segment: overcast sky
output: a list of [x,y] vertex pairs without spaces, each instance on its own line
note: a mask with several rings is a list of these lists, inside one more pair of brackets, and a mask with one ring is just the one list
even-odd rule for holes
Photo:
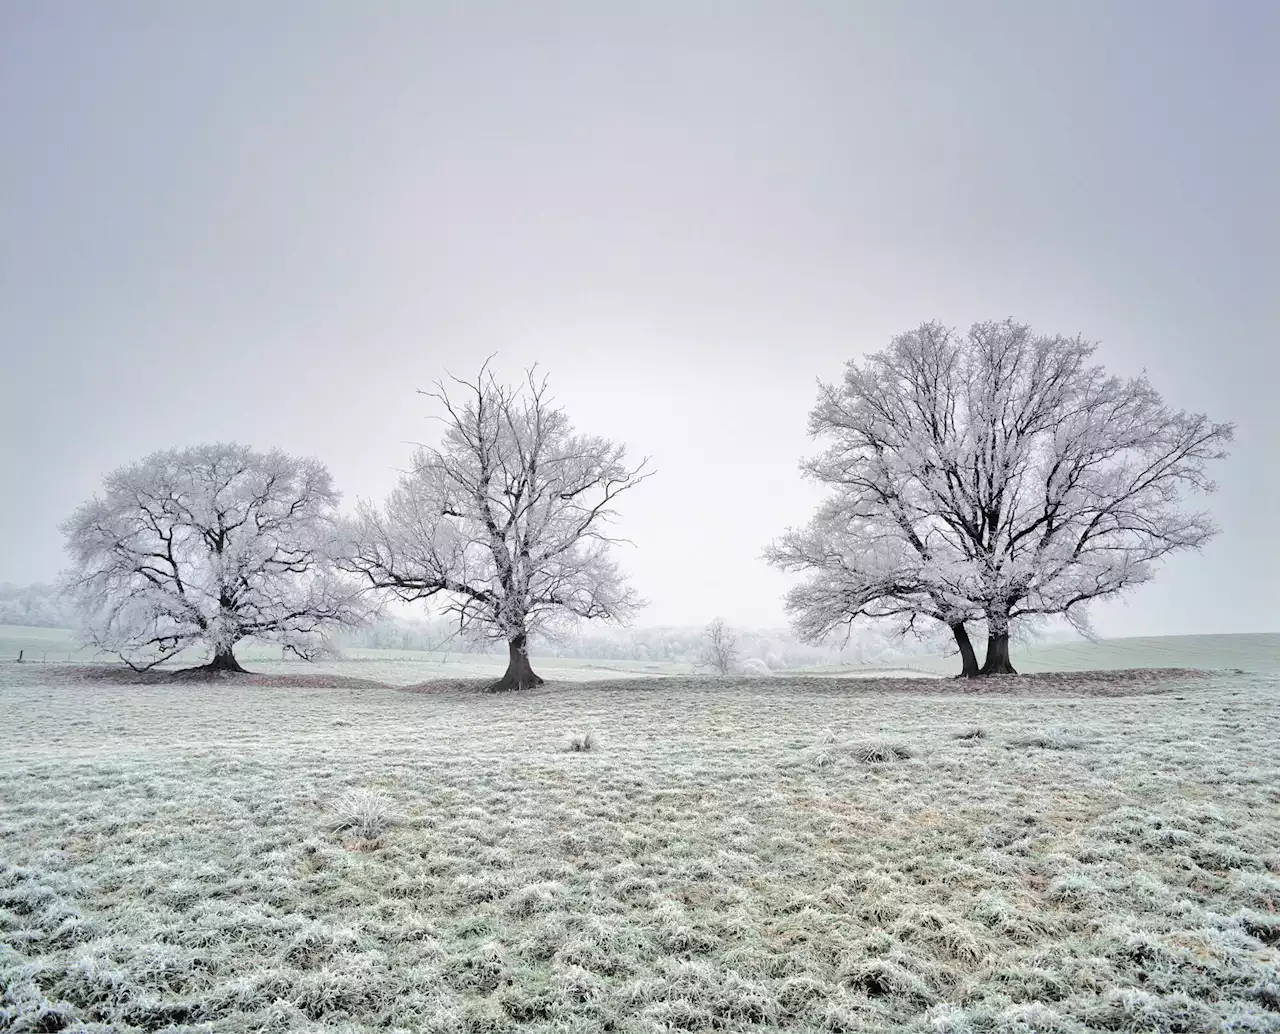
[[1202,555],[1174,559],[1154,585],[1098,613],[1099,630],[1112,635],[1279,630],[1280,320],[1280,4],[1272,2],[808,3],[579,3],[39,2],[0,4],[0,581],[49,580],[63,564],[58,524],[114,467],[160,448],[229,438],[323,458],[348,499],[383,496],[417,441],[434,435],[422,389],[446,369],[469,375],[491,351],[508,375],[538,361],[581,430],[615,436],[658,471],[625,502],[623,562],[651,605],[640,622],[782,625],[784,580],[757,559],[768,539],[805,519],[817,496],[797,474],[816,382],[927,318],[957,326],[1007,316],[1100,341],[1099,358],[1118,374],[1146,370],[1171,403],[1238,422],[1238,439],[1210,504],[1224,530]]

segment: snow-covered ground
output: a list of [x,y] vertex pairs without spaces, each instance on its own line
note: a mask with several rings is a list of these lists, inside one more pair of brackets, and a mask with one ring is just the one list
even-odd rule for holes
[[[681,679],[551,684],[527,695],[487,696],[443,683],[415,693],[373,686],[286,688],[232,683],[124,685],[63,680],[51,666],[0,664],[0,1028],[39,1030],[585,1031],[589,1030],[1276,1031],[1280,1025],[1280,770],[1273,731],[1280,726],[1280,684],[1267,677],[1141,685],[1144,696],[1075,696],[1070,682],[1056,696],[954,695],[938,680],[884,692],[823,679]],[[341,675],[382,678],[381,670],[341,663]]]

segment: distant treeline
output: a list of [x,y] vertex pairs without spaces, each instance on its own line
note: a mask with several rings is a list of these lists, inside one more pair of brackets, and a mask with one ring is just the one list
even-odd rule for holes
[[[826,646],[804,644],[785,631],[730,629],[735,636],[739,660],[758,659],[774,671],[829,664],[891,664],[936,652],[936,646],[910,639],[903,639],[874,628],[858,628],[846,646],[836,643]],[[557,637],[533,637],[530,650],[540,656],[698,665],[705,654],[706,640],[704,627],[617,627],[605,626],[571,632]],[[438,651],[465,653],[503,652],[504,644],[475,643],[457,634],[457,625],[444,619],[418,620],[386,616],[370,626],[345,632],[338,641],[339,648]]]
[[[939,652],[938,644],[892,636],[882,629],[868,626],[856,628],[847,645],[838,640],[828,645],[806,645],[784,630],[732,629],[740,662],[756,658],[774,671],[830,664],[893,665],[915,657]],[[555,638],[534,636],[530,647],[538,656],[697,665],[705,655],[706,639],[704,627],[629,627],[603,626],[580,629]],[[415,619],[387,615],[369,626],[344,631],[334,642],[339,649],[377,649],[474,653],[503,652],[505,645],[471,641],[457,634],[457,625],[443,618]],[[76,614],[51,584],[37,583],[24,586],[0,582],[0,625],[60,628],[77,628]]]
[[31,627],[74,628],[77,620],[71,607],[61,599],[55,587],[49,584],[37,583],[24,586],[0,582],[0,625],[13,625]]

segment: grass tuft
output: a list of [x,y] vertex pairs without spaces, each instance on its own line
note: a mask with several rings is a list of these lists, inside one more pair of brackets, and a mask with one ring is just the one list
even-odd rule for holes
[[594,749],[596,742],[590,732],[574,735],[569,738],[567,750],[570,752],[588,752]]
[[1247,935],[1271,947],[1280,947],[1280,915],[1259,912],[1243,911],[1239,918],[1241,928]]
[[361,789],[347,791],[332,804],[333,815],[328,828],[336,832],[351,832],[366,841],[374,841],[393,824],[389,803],[379,793]]
[[1063,751],[1081,749],[1084,745],[1083,741],[1059,729],[1049,729],[1012,737],[1007,741],[1009,747],[1018,748],[1034,748]]
[[915,756],[915,751],[901,743],[881,738],[850,744],[850,754],[857,761],[864,764],[876,764],[910,759]]

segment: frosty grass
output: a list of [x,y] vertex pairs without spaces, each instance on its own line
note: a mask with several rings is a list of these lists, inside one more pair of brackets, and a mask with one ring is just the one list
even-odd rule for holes
[[1257,676],[1179,683],[1131,697],[892,694],[833,680],[558,682],[521,696],[486,696],[455,686],[414,694],[383,687],[291,688],[234,684],[129,685],[64,681],[40,666],[3,665],[0,684],[0,1029],[35,1031],[662,1031],[671,1030],[1167,1032],[1280,1031],[1280,685]]

